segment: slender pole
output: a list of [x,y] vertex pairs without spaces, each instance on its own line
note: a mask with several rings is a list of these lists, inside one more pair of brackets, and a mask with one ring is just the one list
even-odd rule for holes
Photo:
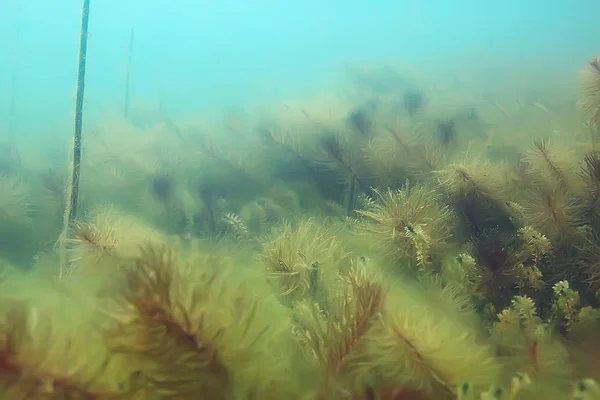
[[125,85],[124,108],[124,117],[127,121],[129,112],[130,92],[130,82],[131,74],[132,62],[134,43],[134,28],[131,28],[130,35],[128,57],[128,62],[125,81]]
[[70,200],[68,212],[68,224],[72,223],[76,218],[80,173],[82,146],[82,134],[83,112],[87,49],[90,1],[91,0],[83,0],[83,8],[81,26],[79,55],[76,102],[75,123],[75,127],[73,141],[73,152],[72,179],[70,189]]
[[11,73],[11,80],[10,97],[8,121],[8,135],[13,136],[15,131],[16,117],[16,102],[17,80],[18,63],[17,63],[19,47],[21,40],[21,20],[22,6],[20,2],[17,5],[16,30],[13,53],[13,65]]

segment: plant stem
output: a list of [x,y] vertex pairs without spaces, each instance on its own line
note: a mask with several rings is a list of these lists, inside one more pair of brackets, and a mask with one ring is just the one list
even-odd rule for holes
[[80,173],[82,142],[83,109],[84,97],[86,65],[89,17],[90,0],[83,0],[83,8],[81,24],[79,58],[77,84],[76,107],[75,118],[75,127],[73,141],[73,152],[72,179],[70,189],[70,199],[68,211],[68,224],[72,223],[76,218]]

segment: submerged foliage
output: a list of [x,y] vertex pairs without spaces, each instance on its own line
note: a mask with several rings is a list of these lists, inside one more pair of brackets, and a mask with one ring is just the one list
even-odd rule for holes
[[[168,120],[136,127],[129,121],[105,122],[90,138],[81,193],[81,215],[65,232],[60,231],[64,192],[55,166],[27,166],[26,149],[19,149],[19,162],[0,174],[0,267],[0,397],[9,400],[63,399],[162,400],[307,400],[600,399],[600,361],[600,165],[597,143],[599,77],[595,59],[591,64],[580,101],[584,114],[565,116],[539,102],[517,109],[502,101],[475,103],[454,112],[440,112],[440,95],[391,70],[353,71],[362,98],[327,98],[311,104],[288,104],[266,116],[228,115],[224,123],[207,120],[196,124]],[[567,144],[551,133],[567,127],[570,136]],[[586,125],[572,124],[578,117],[586,118]],[[560,115],[548,125],[547,113]],[[553,137],[536,138],[540,130]]]

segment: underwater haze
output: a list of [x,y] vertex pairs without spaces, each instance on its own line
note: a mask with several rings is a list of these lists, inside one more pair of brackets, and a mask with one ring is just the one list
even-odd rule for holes
[[594,1],[291,1],[0,0],[0,400],[600,400],[600,47],[600,2]]
[[[122,101],[130,30],[135,28],[134,71],[131,93],[137,101],[155,101],[158,97],[175,113],[190,113],[201,107],[217,108],[255,101],[275,101],[290,93],[307,94],[336,81],[344,64],[373,62],[404,62],[429,71],[442,62],[491,68],[489,80],[498,79],[493,68],[507,69],[500,78],[523,67],[528,75],[539,69],[550,75],[548,81],[556,80],[558,74],[571,70],[594,52],[599,29],[596,19],[600,5],[593,0],[538,2],[503,1],[492,5],[481,1],[435,2],[400,1],[301,2],[253,1],[175,1],[167,4],[157,1],[105,1],[91,3],[86,114],[96,115]],[[11,72],[17,69],[14,117],[25,131],[52,123],[62,127],[68,123],[73,103],[81,1],[3,0],[0,4],[0,45],[4,53],[0,64],[1,114],[5,122],[11,90]]]

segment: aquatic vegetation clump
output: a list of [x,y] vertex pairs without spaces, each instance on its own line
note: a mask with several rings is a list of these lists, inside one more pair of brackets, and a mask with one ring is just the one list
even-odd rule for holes
[[31,223],[32,212],[34,211],[34,204],[31,191],[26,184],[17,177],[12,175],[0,174],[0,220],[3,226],[10,224],[15,225]]
[[589,61],[588,66],[584,73],[584,80],[582,88],[582,97],[579,104],[586,115],[594,125],[600,125],[600,58],[596,57]]
[[[23,277],[12,274],[3,277],[1,282],[2,302],[0,309],[0,390],[4,399],[19,400],[99,399],[104,400],[121,398],[125,394],[114,379],[118,374],[108,365],[109,358],[96,333],[89,324],[95,311],[87,307],[88,302],[84,301],[77,305],[69,304],[70,299],[65,294],[81,293],[70,287],[62,287],[62,292],[51,290],[45,285],[38,285],[37,294],[24,292]],[[71,318],[77,318],[77,322],[69,322]],[[63,312],[56,312],[60,307]]]
[[573,367],[569,359],[569,354],[566,347],[561,343],[560,339],[553,331],[550,325],[546,324],[538,317],[535,303],[531,298],[524,296],[515,296],[510,306],[503,310],[498,316],[498,322],[495,323],[492,334],[492,341],[497,347],[497,352],[503,362],[513,374],[518,371],[525,373],[534,380],[566,384],[573,378]]
[[374,191],[376,197],[367,201],[365,209],[357,212],[366,219],[360,224],[360,229],[368,240],[372,241],[375,248],[381,252],[383,256],[400,266],[404,262],[416,265],[425,272],[434,272],[439,261],[435,256],[440,256],[442,251],[451,238],[454,220],[454,216],[449,208],[441,203],[436,197],[433,191],[422,185],[418,186],[411,186],[407,183],[404,188],[394,191],[388,188],[386,192]]
[[585,191],[584,197],[583,212],[592,220],[594,225],[596,224],[600,215],[600,153],[593,151],[585,155],[584,162],[579,173],[579,177],[583,180],[584,191]]
[[270,278],[279,294],[284,298],[286,303],[295,300],[310,298],[314,301],[323,300],[323,294],[335,280],[335,275],[348,266],[349,254],[333,231],[326,227],[321,226],[312,220],[303,220],[296,227],[287,221],[278,229],[273,232],[272,236],[263,243],[263,253],[261,257],[269,273]]
[[473,159],[454,164],[449,164],[439,171],[433,172],[437,178],[439,187],[445,195],[448,202],[457,213],[462,228],[462,232],[466,237],[481,233],[487,229],[494,229],[498,227],[503,230],[514,231],[514,225],[506,191],[507,187],[507,175],[502,166],[493,165],[485,160]]
[[322,165],[329,171],[337,175],[339,180],[347,187],[345,195],[347,215],[351,216],[355,209],[357,197],[361,189],[368,187],[363,171],[362,160],[360,156],[360,144],[358,144],[352,139],[340,132],[329,132],[320,138]]
[[188,121],[172,119],[162,105],[143,117],[129,111],[126,119],[91,126],[87,141],[77,214],[62,231],[66,176],[53,156],[48,160],[9,141],[0,153],[0,396],[9,400],[181,400],[204,399],[227,400],[535,400],[596,399],[600,390],[600,158],[597,147],[600,90],[598,60],[591,61],[578,111],[569,99],[549,93],[546,79],[537,90],[521,82],[508,90],[495,69],[495,84],[485,84],[490,72],[465,71],[449,77],[449,62],[441,73],[426,70],[427,81],[417,82],[396,67],[351,70],[353,85],[302,101],[288,100],[269,107],[238,107]]
[[443,290],[425,291],[427,296],[418,293],[419,287],[413,288],[398,285],[389,295],[383,317],[377,321],[367,341],[366,347],[371,355],[378,383],[382,387],[395,388],[398,393],[413,391],[420,394],[421,398],[432,399],[455,399],[457,386],[464,380],[469,380],[479,389],[488,387],[497,380],[499,371],[493,349],[487,345],[478,343],[479,334],[476,326],[470,325],[472,310],[461,308],[464,300],[454,294],[451,285]]
[[527,191],[527,197],[523,202],[523,215],[528,224],[547,236],[552,240],[559,242],[567,240],[577,233],[577,229],[584,224],[580,200],[570,192],[559,187],[549,187],[541,185],[534,185]]
[[420,90],[414,89],[412,90],[408,90],[404,93],[403,98],[403,103],[404,107],[410,116],[413,116],[423,108],[425,104],[425,98],[423,93]]
[[64,276],[74,273],[81,269],[103,273],[117,270],[123,264],[128,262],[139,255],[139,246],[146,243],[161,244],[169,241],[163,235],[138,219],[122,212],[111,205],[94,207],[71,224],[68,231],[63,232],[56,245],[64,250],[64,264],[57,275]]
[[172,249],[161,247],[146,247],[138,258],[123,270],[125,283],[107,306],[106,312],[110,319],[105,332],[106,343],[111,352],[125,360],[125,365],[135,365],[129,379],[131,386],[143,396],[157,396],[161,399],[209,398],[214,399],[247,398],[270,398],[269,392],[287,392],[276,381],[257,375],[251,364],[258,359],[269,360],[268,370],[283,367],[283,358],[275,359],[265,353],[266,339],[276,344],[278,334],[270,329],[263,318],[257,315],[261,307],[260,300],[243,287],[227,284],[223,279],[224,270],[216,272],[202,262],[210,264],[210,258],[194,256],[181,259]]
[[202,289],[210,287],[210,278],[195,283],[197,292],[191,309],[181,308],[183,299],[177,297],[186,288],[179,286],[184,284],[173,253],[160,249],[147,249],[131,268],[125,271],[126,285],[122,294],[120,311],[112,312],[115,319],[116,327],[107,332],[108,346],[113,352],[127,354],[148,363],[148,367],[139,371],[148,381],[148,385],[163,398],[170,398],[169,392],[180,392],[172,398],[186,396],[195,397],[226,398],[229,376],[215,342],[217,332],[210,329],[203,306],[208,293]]
[[385,295],[383,285],[359,267],[355,266],[341,275],[343,285],[338,295],[333,297],[328,307],[324,311],[316,303],[308,303],[304,308],[298,307],[296,320],[298,321],[295,328],[298,335],[298,340],[303,344],[308,357],[315,362],[320,373],[317,398],[330,399],[348,396],[365,391],[368,386],[368,374],[357,372],[361,364],[368,361],[363,344],[384,305]]

